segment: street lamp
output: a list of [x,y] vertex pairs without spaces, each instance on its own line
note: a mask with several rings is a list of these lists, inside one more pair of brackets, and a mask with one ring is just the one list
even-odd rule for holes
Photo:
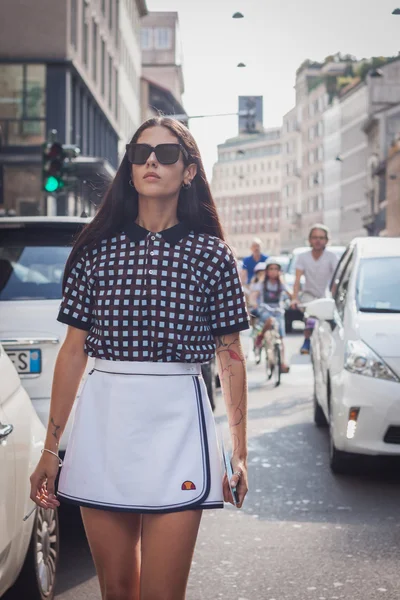
[[235,12],[232,16],[232,18],[237,19],[244,18],[244,15],[240,12]]
[[400,8],[396,8],[392,11],[392,15],[400,15]]
[[335,160],[339,162],[343,162],[343,159],[340,154],[338,154],[335,159]]
[[240,61],[237,65],[238,68],[241,68],[246,67],[245,63],[241,62]]

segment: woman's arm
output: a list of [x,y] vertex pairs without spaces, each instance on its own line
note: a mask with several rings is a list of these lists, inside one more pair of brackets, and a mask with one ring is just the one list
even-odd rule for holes
[[[45,448],[57,454],[61,436],[64,430],[74,402],[87,362],[87,356],[84,351],[84,344],[88,331],[69,326],[66,338],[58,354],[55,366],[52,388],[49,418],[45,443]],[[51,508],[59,503],[54,499],[54,484],[58,469],[58,459],[48,452],[44,452],[31,478],[31,499],[41,506]],[[38,501],[38,497],[43,496],[42,489],[46,483],[47,498]]]
[[[239,332],[216,337],[216,355],[219,375],[226,407],[233,449],[232,458],[233,471],[242,471],[240,481],[238,475],[234,476],[232,484],[237,486],[239,498],[239,507],[241,506],[248,489],[247,484],[247,376],[244,357]],[[224,478],[224,495],[226,500],[230,502],[230,494],[227,482]]]

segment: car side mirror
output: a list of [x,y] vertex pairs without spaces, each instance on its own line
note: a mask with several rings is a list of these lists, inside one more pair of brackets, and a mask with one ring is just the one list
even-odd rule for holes
[[335,302],[332,298],[324,298],[311,301],[306,306],[306,312],[308,316],[316,318],[320,320],[329,321],[334,320]]

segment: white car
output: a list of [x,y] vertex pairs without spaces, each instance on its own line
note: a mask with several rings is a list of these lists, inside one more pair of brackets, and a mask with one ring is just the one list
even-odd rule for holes
[[340,261],[332,281],[329,297],[314,301],[307,305],[307,313],[318,319],[312,337],[312,357],[315,389],[314,406],[314,421],[319,426],[329,424],[330,438],[330,461],[332,470],[339,473],[352,470],[350,455],[400,455],[400,238],[367,237],[353,240]]
[[49,600],[53,599],[56,571],[59,552],[59,535],[57,511],[37,508],[27,520],[23,521],[24,516],[35,506],[30,499],[30,476],[39,460],[45,437],[45,430],[36,413],[12,363],[0,344],[0,471],[1,475],[0,496],[0,597],[12,587],[13,596],[19,599],[28,598],[32,600]]
[[[52,381],[56,357],[67,332],[67,326],[57,321],[57,317],[62,295],[62,281],[65,264],[70,252],[73,238],[90,219],[69,217],[14,217],[0,219],[0,341],[14,364],[42,422],[47,427]],[[72,413],[60,442],[60,455],[64,452],[69,435],[73,414]],[[89,359],[85,375],[90,370],[93,360]]]

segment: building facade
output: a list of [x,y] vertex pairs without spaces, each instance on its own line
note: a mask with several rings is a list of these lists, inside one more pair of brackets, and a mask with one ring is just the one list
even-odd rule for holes
[[324,138],[324,192],[323,223],[329,228],[330,232],[331,243],[335,245],[341,245],[341,146],[341,112],[342,106],[338,99],[335,99],[330,107],[327,108],[323,116]]
[[282,169],[281,180],[281,212],[280,227],[281,251],[290,252],[294,247],[303,245],[304,241],[301,229],[302,205],[302,186],[301,182],[302,162],[302,138],[300,124],[301,120],[297,106],[283,116],[281,164]]
[[367,117],[368,111],[368,86],[363,82],[356,83],[347,89],[345,88],[340,95],[341,113],[341,125],[340,130],[341,146],[340,150],[341,168],[341,198],[340,207],[341,211],[340,228],[340,244],[348,244],[353,238],[367,235],[362,220],[367,211],[368,204],[367,199],[367,140],[362,127]]
[[[47,214],[50,202],[52,214],[69,214],[68,194],[61,194],[57,197],[45,198],[41,190],[41,147],[51,130],[56,130],[58,142],[80,146],[81,154],[78,164],[82,177],[78,192],[80,196],[89,194],[88,188],[84,188],[83,180],[95,178],[96,198],[102,193],[118,164],[123,144],[140,122],[140,48],[139,41],[140,19],[147,11],[144,0],[122,0],[113,2],[102,0],[67,0],[63,2],[40,0],[17,5],[11,0],[4,0],[2,4],[2,35],[0,41],[0,97],[0,165],[3,184],[0,199],[0,208],[16,210],[17,214]],[[81,206],[75,202],[78,211]]]
[[211,188],[228,241],[236,251],[239,258],[248,254],[252,240],[256,237],[261,239],[264,250],[270,254],[280,254],[281,190],[281,128],[271,128],[257,134],[241,135],[218,146],[218,162],[214,165]]
[[149,118],[160,114],[181,116],[180,121],[187,123],[187,118],[182,103],[182,96],[184,92],[184,83],[182,61],[182,52],[179,31],[179,21],[177,12],[151,12],[142,18],[141,41],[142,63],[141,100],[143,121]]
[[[393,165],[397,165],[396,152],[394,154],[393,163],[391,155],[393,145],[396,145],[400,132],[400,59],[391,62],[381,67],[374,77],[368,76],[368,115],[363,125],[363,130],[367,138],[367,202],[368,209],[363,219],[363,223],[368,235],[387,235],[389,231],[393,231],[392,225],[389,221],[395,213],[392,209],[396,188],[397,172],[392,172]],[[389,197],[388,184],[390,188],[391,210],[387,212]],[[387,167],[391,161],[391,170]]]

